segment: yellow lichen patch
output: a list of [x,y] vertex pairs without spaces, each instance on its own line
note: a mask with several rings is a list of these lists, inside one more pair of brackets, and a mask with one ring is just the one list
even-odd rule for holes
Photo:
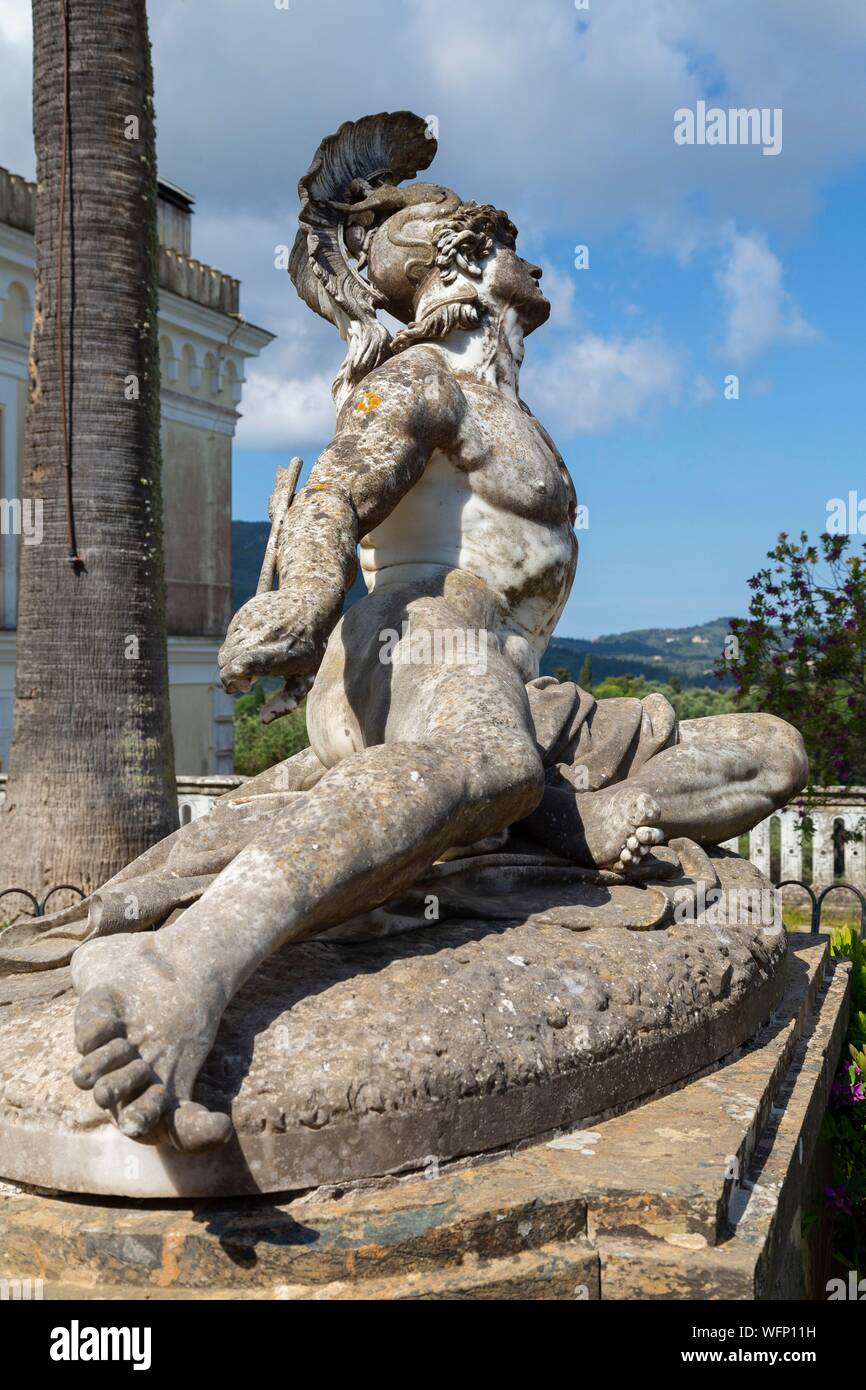
[[695,1232],[674,1232],[664,1236],[664,1240],[669,1244],[688,1250],[695,1250],[702,1249],[709,1244],[705,1235]]
[[365,391],[355,406],[356,410],[366,413],[373,411],[381,404],[381,398],[375,393],[371,391]]
[[156,1282],[159,1287],[168,1288],[176,1281],[180,1274],[180,1259],[186,1239],[186,1233],[179,1231],[168,1231],[163,1238],[161,1267],[156,1276]]

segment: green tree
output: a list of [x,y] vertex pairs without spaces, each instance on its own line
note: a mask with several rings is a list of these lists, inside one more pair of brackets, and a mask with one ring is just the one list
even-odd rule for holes
[[740,703],[757,698],[763,708],[788,720],[801,730],[809,753],[813,783],[847,783],[866,780],[866,551],[849,536],[824,533],[812,544],[804,531],[795,542],[783,532],[767,558],[773,563],[748,580],[753,592],[748,619],[732,619],[731,632],[735,639],[728,661],[722,661],[718,674],[732,674]]
[[592,661],[591,654],[587,653],[584,658],[581,668],[577,684],[583,689],[589,692],[592,692]]
[[668,682],[647,681],[643,676],[616,676],[607,678],[595,688],[594,693],[597,699],[624,697],[641,698],[655,692],[661,693],[673,706],[678,719],[691,719],[732,712],[738,707],[733,690],[722,690],[712,687],[683,687],[676,678]]
[[618,675],[606,677],[598,684],[593,692],[597,699],[630,697],[635,698],[641,698],[659,686],[649,686],[644,676]]
[[670,698],[679,719],[692,719],[718,715],[733,712],[737,706],[733,691],[716,689],[712,687],[689,687],[679,690],[673,689],[673,682]]
[[235,768],[239,774],[255,775],[299,752],[309,744],[306,728],[305,706],[268,724],[263,724],[259,716],[261,708],[270,694],[279,687],[279,683],[259,681],[251,692],[236,699],[234,708]]

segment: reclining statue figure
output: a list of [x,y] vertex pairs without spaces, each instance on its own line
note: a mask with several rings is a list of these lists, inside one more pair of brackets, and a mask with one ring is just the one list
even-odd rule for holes
[[[349,122],[322,143],[300,185],[300,227],[289,267],[305,303],[337,326],[349,350],[335,385],[336,431],[286,515],[277,544],[278,589],[253,597],[233,618],[219,658],[225,689],[242,691],[261,676],[286,682],[269,713],[291,710],[306,693],[310,749],[247,784],[123,871],[107,888],[151,884],[152,899],[135,922],[98,924],[113,898],[96,894],[72,958],[79,1062],[73,1075],[128,1136],[194,1151],[222,1142],[231,1134],[231,1120],[192,1101],[193,1088],[229,1000],[268,955],[399,897],[439,859],[501,847],[510,833],[576,865],[630,875],[652,849],[673,836],[713,845],[747,830],[792,798],[808,777],[803,743],[794,728],[767,714],[738,714],[678,722],[663,696],[597,701],[576,686],[539,678],[539,662],[570,593],[576,566],[575,491],[557,447],[518,394],[525,338],[550,315],[539,269],[516,254],[516,229],[504,213],[429,182],[403,183],[428,166],[437,148],[422,119],[404,112]],[[368,595],[339,617],[359,550]],[[405,325],[392,336],[376,314],[380,308]]]

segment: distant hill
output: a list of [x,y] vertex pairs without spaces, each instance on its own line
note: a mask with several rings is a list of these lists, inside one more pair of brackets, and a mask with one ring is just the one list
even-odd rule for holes
[[661,682],[678,679],[683,687],[715,685],[714,668],[722,652],[730,626],[727,619],[718,619],[707,623],[685,628],[651,628],[603,636],[594,640],[574,639],[554,636],[542,661],[542,674],[553,674],[566,667],[576,680],[587,653],[591,658],[594,685],[611,676],[634,675]]
[[[651,628],[603,636],[594,640],[553,637],[541,664],[542,674],[554,674],[565,667],[577,680],[586,654],[591,656],[594,685],[611,675],[634,675],[661,682],[678,679],[684,687],[715,685],[713,671],[730,628],[726,618],[687,628]],[[232,521],[232,592],[235,611],[255,593],[270,527],[268,522]],[[366,592],[360,572],[346,598],[347,608]]]
[[232,607],[234,613],[255,593],[270,529],[269,522],[251,522],[232,520]]

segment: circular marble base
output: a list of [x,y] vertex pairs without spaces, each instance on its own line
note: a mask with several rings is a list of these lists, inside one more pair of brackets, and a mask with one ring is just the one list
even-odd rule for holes
[[[629,1104],[688,1077],[745,1042],[772,1011],[782,990],[785,932],[748,915],[771,886],[750,864],[720,853],[711,860],[723,890],[742,890],[736,926],[713,910],[681,923],[672,907],[683,876],[647,888],[588,886],[586,901],[561,904],[562,888],[540,889],[528,912],[525,890],[513,904],[514,919],[448,921],[375,942],[319,941],[286,948],[259,970],[231,1004],[199,1081],[195,1098],[232,1114],[236,1136],[221,1149],[198,1157],[128,1140],[68,1077],[76,1058],[71,1035],[75,1000],[66,969],[0,980],[0,1137],[0,1176],[65,1191],[144,1198],[214,1196],[296,1190],[414,1169],[515,1144]],[[628,894],[633,894],[636,930],[628,930]]]

